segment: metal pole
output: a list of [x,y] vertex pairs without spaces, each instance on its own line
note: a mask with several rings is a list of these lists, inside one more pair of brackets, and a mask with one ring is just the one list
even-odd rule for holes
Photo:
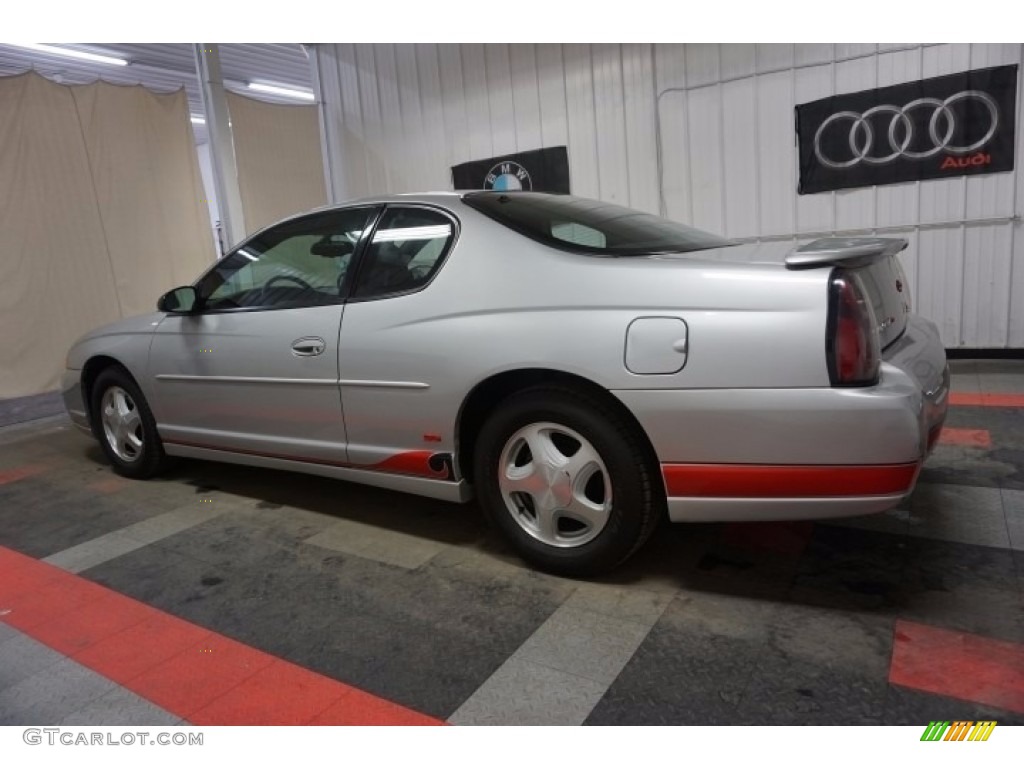
[[246,232],[229,116],[222,77],[217,44],[194,44],[196,69],[209,137],[212,170],[222,223],[222,228],[229,251],[245,238]]
[[332,204],[339,202],[339,197],[335,184],[335,175],[333,163],[333,144],[336,138],[334,127],[328,115],[328,101],[332,103],[336,100],[340,100],[340,93],[326,94],[321,77],[320,62],[320,53],[316,45],[310,44],[304,46],[310,65],[314,90],[316,96],[320,134],[320,141],[326,191],[328,202]]

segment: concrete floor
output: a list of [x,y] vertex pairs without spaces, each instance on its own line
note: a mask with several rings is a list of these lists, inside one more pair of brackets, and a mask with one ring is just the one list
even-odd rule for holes
[[[614,575],[588,583],[556,578],[526,569],[484,526],[474,505],[457,506],[314,477],[182,459],[159,480],[135,482],[113,475],[97,446],[56,417],[0,430],[0,724],[152,724],[250,722],[398,722],[614,724],[925,724],[938,718],[1024,724],[1024,363],[954,362],[955,407],[910,505],[883,515],[824,523],[665,525],[642,552]],[[974,405],[992,393],[1012,396]]]

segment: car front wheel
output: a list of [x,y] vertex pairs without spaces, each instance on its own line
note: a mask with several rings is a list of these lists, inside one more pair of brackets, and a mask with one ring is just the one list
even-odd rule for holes
[[117,473],[130,478],[143,479],[157,474],[165,463],[165,454],[157,432],[154,418],[137,384],[125,370],[119,367],[111,367],[99,374],[92,388],[92,413],[96,433],[102,449]]
[[606,571],[624,561],[647,540],[661,516],[660,487],[637,429],[583,390],[546,386],[523,390],[504,401],[481,428],[475,465],[475,483],[480,502],[490,520],[512,543],[523,558],[542,569],[569,576],[584,576]]

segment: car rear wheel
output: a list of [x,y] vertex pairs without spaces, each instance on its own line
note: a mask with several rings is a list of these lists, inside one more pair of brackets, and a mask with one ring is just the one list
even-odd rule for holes
[[603,572],[623,562],[646,542],[661,516],[663,505],[655,472],[637,430],[586,392],[560,387],[545,386],[527,389],[511,396],[492,413],[480,431],[474,479],[480,503],[492,523],[509,539],[522,557],[537,567],[563,575],[582,576]]
[[142,479],[152,477],[162,469],[166,459],[151,411],[136,383],[126,371],[119,367],[111,367],[99,374],[92,388],[92,414],[95,421],[95,430],[102,449],[117,473],[130,478]]

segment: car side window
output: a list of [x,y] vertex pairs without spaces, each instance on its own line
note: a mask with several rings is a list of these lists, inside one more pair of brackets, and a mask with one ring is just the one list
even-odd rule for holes
[[346,274],[360,237],[376,210],[372,207],[325,212],[286,222],[261,233],[227,256],[199,281],[197,290],[204,311],[245,308],[256,309],[280,309],[341,303]]
[[357,275],[353,297],[370,298],[411,291],[420,288],[430,280],[439,268],[455,234],[454,224],[451,219],[437,211],[424,208],[389,207],[382,217],[367,248]]

